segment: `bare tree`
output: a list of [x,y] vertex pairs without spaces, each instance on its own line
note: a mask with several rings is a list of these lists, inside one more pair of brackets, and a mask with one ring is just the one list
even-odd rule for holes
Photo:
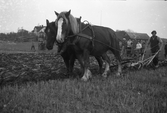
[[134,33],[134,31],[130,29],[128,29],[125,31],[132,33]]
[[135,39],[137,36],[135,32],[136,31],[134,31],[131,29],[127,29],[126,32],[129,32]]

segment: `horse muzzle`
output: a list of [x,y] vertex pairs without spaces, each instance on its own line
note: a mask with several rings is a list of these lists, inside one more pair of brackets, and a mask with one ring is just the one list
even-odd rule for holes
[[63,43],[64,41],[65,35],[60,35],[62,36],[57,36],[56,39],[59,43]]

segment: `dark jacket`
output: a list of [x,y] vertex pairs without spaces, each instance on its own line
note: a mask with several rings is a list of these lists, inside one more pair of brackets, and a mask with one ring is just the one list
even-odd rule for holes
[[167,44],[165,44],[165,49],[164,47],[166,54],[167,52]]
[[157,52],[159,49],[159,43],[160,43],[157,36],[152,36],[150,40],[150,44],[152,53]]

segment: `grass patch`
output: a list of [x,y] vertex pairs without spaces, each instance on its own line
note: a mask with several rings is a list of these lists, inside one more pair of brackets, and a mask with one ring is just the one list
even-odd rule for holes
[[[163,67],[156,70],[146,70],[144,69],[139,71],[133,72],[126,72],[125,77],[118,78],[113,75],[110,76],[106,79],[99,76],[94,76],[90,81],[86,82],[76,79],[55,80],[43,81],[37,83],[29,82],[23,85],[7,86],[3,87],[0,92],[0,108],[3,113],[14,112],[21,113],[19,112],[34,113],[38,112],[53,113],[97,113],[157,113],[166,113],[167,109],[167,82],[163,80],[166,78],[166,69],[167,68]],[[163,75],[160,77],[159,75]]]
[[[10,53],[25,52],[34,52],[34,51],[31,50],[32,42],[17,43],[11,42],[5,42],[5,41],[2,43],[0,43],[0,52],[3,53],[1,52],[6,53]],[[38,42],[33,42],[36,50],[35,52],[39,52],[42,52],[40,51],[39,51],[38,46]],[[53,50],[49,51],[50,52],[56,52],[57,50],[57,46],[54,46]],[[48,50],[44,51],[45,52]]]

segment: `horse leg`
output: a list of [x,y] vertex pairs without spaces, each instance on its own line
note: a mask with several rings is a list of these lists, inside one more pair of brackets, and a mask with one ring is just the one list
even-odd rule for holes
[[106,53],[102,55],[102,57],[105,62],[105,70],[102,75],[103,77],[107,77],[107,76],[110,71],[110,60]]
[[121,59],[120,52],[118,51],[114,51],[113,53],[116,59],[117,59],[118,67],[117,76],[120,76],[122,74],[122,70]]
[[70,68],[69,63],[69,59],[70,61],[69,57],[68,57],[64,54],[60,55],[62,56],[66,66],[67,70],[66,75],[69,76],[70,75],[69,71],[70,73],[70,69],[69,66]]
[[76,56],[81,67],[81,71],[83,75],[83,73],[84,67],[83,58],[82,54],[76,54]]
[[89,69],[89,51],[88,50],[84,50],[84,55],[83,53],[84,59],[84,74],[82,78],[83,81],[87,81],[92,75],[90,70]]
[[76,58],[74,54],[73,53],[70,57],[69,64],[69,73],[71,74],[73,71],[74,63]]
[[102,57],[95,57],[99,65],[99,73],[102,74],[102,68],[103,62],[101,58]]
[[118,64],[118,69],[117,76],[119,76],[123,73],[122,72],[121,60],[117,60]]

